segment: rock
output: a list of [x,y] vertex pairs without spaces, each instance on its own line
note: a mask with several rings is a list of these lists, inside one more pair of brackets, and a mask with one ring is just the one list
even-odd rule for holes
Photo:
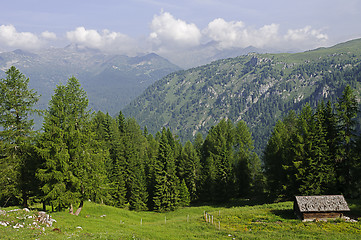
[[17,223],[17,224],[12,227],[16,229],[22,228],[25,226],[19,223]]
[[27,208],[23,208],[23,211],[28,212],[29,212],[31,211]]
[[9,212],[14,212],[22,210],[20,209],[14,209],[12,210],[7,211]]
[[8,226],[9,223],[4,221],[0,221],[0,225],[5,226],[5,227]]
[[39,211],[41,212],[38,212],[38,216],[37,221],[42,224],[46,224],[48,227],[52,226],[53,222],[56,222],[56,220],[51,218],[51,216],[50,216],[44,212],[43,211]]

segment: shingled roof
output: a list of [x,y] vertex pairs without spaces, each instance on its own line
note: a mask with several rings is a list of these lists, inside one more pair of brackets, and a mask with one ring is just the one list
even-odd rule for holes
[[301,213],[314,212],[341,212],[350,211],[350,210],[346,201],[343,195],[326,195],[322,196],[295,196],[295,204],[297,204],[298,208]]

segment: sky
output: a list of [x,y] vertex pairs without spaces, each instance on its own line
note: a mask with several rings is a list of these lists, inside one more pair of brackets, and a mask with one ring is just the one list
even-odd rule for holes
[[319,47],[328,46],[349,40],[361,37],[361,0],[271,0],[183,0],[179,1],[167,0],[64,0],[60,1],[44,0],[4,0],[0,5],[0,51],[19,49],[34,51],[51,47],[64,47],[72,43],[87,47],[94,48],[107,52],[131,55],[143,52],[154,52],[160,54],[175,54],[180,51],[185,52],[210,42],[215,43],[218,49],[245,48],[249,46],[266,49],[276,49],[282,51],[295,50],[307,50]]

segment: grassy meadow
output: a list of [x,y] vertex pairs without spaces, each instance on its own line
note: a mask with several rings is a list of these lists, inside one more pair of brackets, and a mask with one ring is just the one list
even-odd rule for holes
[[[51,217],[57,221],[50,227],[34,228],[32,224],[33,218],[29,218],[30,215],[36,216],[37,210],[33,208],[30,214],[22,210],[13,212],[7,212],[13,208],[2,208],[8,213],[0,212],[0,221],[6,221],[10,223],[7,227],[0,225],[0,239],[131,239],[263,239],[361,239],[361,222],[347,222],[343,220],[310,222],[303,222],[295,218],[292,210],[293,202],[254,205],[251,201],[240,200],[226,206],[196,206],[179,209],[173,212],[162,213],[152,212],[136,212],[87,202],[79,216],[73,216],[66,212],[50,212]],[[361,202],[354,202],[350,204],[351,212],[354,217],[361,216]],[[213,216],[213,224],[205,221],[204,211]],[[23,224],[25,228],[14,228],[16,223]]]

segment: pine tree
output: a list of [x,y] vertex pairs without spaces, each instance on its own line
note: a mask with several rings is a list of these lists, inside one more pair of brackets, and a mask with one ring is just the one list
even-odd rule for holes
[[179,197],[180,201],[179,204],[182,208],[183,207],[189,206],[190,202],[190,195],[186,184],[184,179],[183,179],[181,184],[179,188]]
[[105,199],[105,203],[108,204],[119,207],[123,207],[126,201],[125,174],[124,176],[125,166],[124,159],[121,155],[121,150],[123,147],[118,127],[116,120],[107,114],[106,115],[100,112],[98,112],[93,120],[98,138],[97,139],[104,142],[103,145],[109,152],[109,157],[105,163],[105,167],[107,175],[108,193],[110,196]]
[[254,143],[250,132],[245,122],[243,121],[239,121],[236,126],[235,131],[235,141],[234,145],[235,153],[235,166],[237,179],[238,191],[240,195],[246,196],[250,191],[254,193],[257,192],[261,193],[263,191],[262,187],[263,183],[261,172],[261,163],[257,155],[254,151]]
[[29,119],[30,114],[37,112],[33,108],[39,98],[34,90],[28,88],[29,81],[16,67],[11,67],[6,73],[6,79],[0,79],[0,125],[1,129],[0,134],[1,145],[0,160],[0,202],[2,206],[10,204],[18,204],[21,200],[26,207],[29,193],[33,180],[34,174],[25,168],[30,165],[34,166],[34,162],[29,162],[37,158],[32,158],[28,157],[31,151],[31,145],[33,134],[33,120]]
[[211,128],[204,142],[204,167],[203,172],[205,173],[203,190],[206,198],[210,198],[214,201],[223,201],[229,199],[234,193],[234,186],[235,182],[234,173],[234,135],[233,124],[229,121],[222,119],[217,125]]
[[88,100],[84,91],[76,78],[73,77],[68,79],[67,84],[58,86],[55,90],[55,93],[49,103],[49,108],[45,116],[43,128],[43,133],[38,142],[37,151],[43,159],[43,164],[38,173],[38,177],[43,183],[44,200],[48,201],[55,207],[59,209],[66,207],[70,207],[70,212],[73,213],[73,204],[79,203],[79,209],[74,213],[78,215],[83,205],[84,200],[91,199],[95,200],[100,198],[103,193],[101,187],[105,180],[105,172],[104,159],[106,154],[100,149],[90,122],[90,114],[87,109],[88,105]]
[[271,136],[268,142],[265,150],[263,159],[267,186],[269,193],[272,197],[277,197],[284,198],[287,194],[286,189],[289,187],[288,176],[290,170],[291,162],[289,161],[290,157],[290,147],[291,137],[296,130],[296,123],[297,119],[294,111],[290,111],[286,117],[282,121],[278,121],[275,126]]
[[197,200],[198,196],[199,186],[201,175],[201,169],[200,160],[196,150],[190,141],[187,141],[183,147],[182,150],[178,167],[178,175],[180,179],[184,180],[190,195],[190,199],[193,201]]
[[144,172],[144,167],[142,163],[139,158],[138,158],[136,162],[134,162],[134,170],[133,175],[134,177],[130,187],[130,200],[129,198],[130,209],[138,211],[143,211],[149,209],[147,208],[148,196],[146,180],[146,176]]
[[339,158],[338,156],[340,151],[339,143],[338,145],[339,134],[337,126],[337,119],[330,101],[328,101],[324,111],[324,123],[323,123],[326,133],[326,141],[328,146],[329,152],[330,157],[333,163],[332,162],[333,166]]
[[144,173],[146,177],[147,188],[148,196],[148,209],[154,209],[153,201],[153,196],[155,184],[155,165],[158,154],[159,143],[155,140],[151,134],[149,134],[145,137],[147,138],[146,153],[145,159],[144,162],[144,169],[145,169]]
[[327,193],[331,193],[329,191],[332,187],[334,176],[334,166],[330,158],[328,146],[326,140],[326,130],[324,127],[325,116],[324,113],[324,106],[322,104],[318,105],[316,113],[311,117],[310,122],[310,135],[308,141],[308,157],[306,163],[303,167],[306,173],[302,180],[302,184],[299,190],[300,193],[306,195],[319,195]]
[[338,157],[336,167],[336,172],[338,180],[338,187],[341,192],[345,194],[351,194],[352,184],[352,169],[355,164],[352,157],[355,146],[356,136],[355,130],[356,122],[356,118],[358,110],[358,105],[355,96],[351,87],[347,85],[343,92],[341,97],[338,101],[336,106],[338,126],[340,151]]
[[179,182],[178,178],[176,174],[176,168],[175,164],[174,155],[171,146],[168,141],[167,130],[163,128],[161,135],[161,139],[160,139],[158,156],[154,165],[154,187],[153,200],[154,210],[161,211],[165,211],[174,210],[178,206],[179,202]]

